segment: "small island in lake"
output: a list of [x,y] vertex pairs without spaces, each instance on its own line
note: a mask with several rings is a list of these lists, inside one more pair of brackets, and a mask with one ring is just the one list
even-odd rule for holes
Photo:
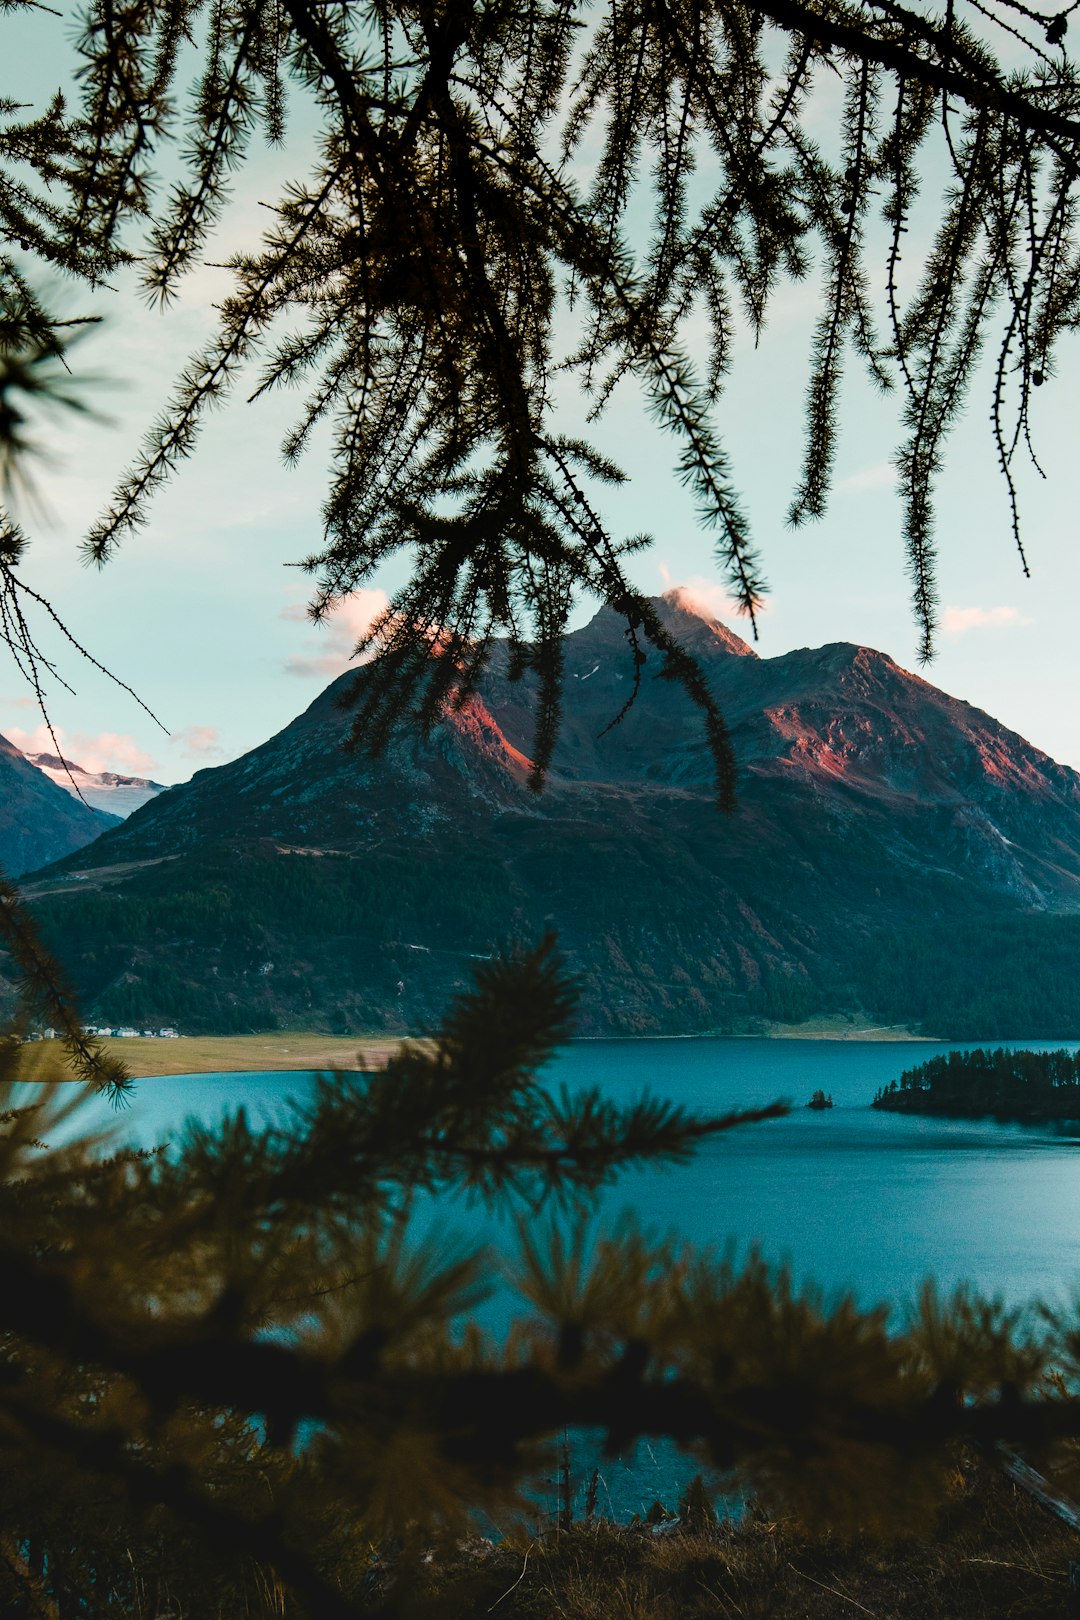
[[911,1068],[876,1094],[872,1107],[897,1112],[958,1117],[992,1117],[1002,1121],[1039,1123],[1054,1120],[1080,1120],[1080,1053],[1067,1050],[979,1049],[941,1054]]
[[805,1107],[815,1111],[820,1111],[833,1108],[834,1102],[831,1094],[826,1095],[822,1089],[816,1089]]

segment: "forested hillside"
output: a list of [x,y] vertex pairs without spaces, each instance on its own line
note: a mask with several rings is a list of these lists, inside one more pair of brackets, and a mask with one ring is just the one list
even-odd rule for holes
[[606,610],[567,641],[567,707],[544,793],[528,786],[536,684],[514,679],[500,647],[476,697],[446,714],[430,740],[397,739],[380,759],[346,752],[352,701],[366,692],[371,667],[340,679],[286,729],[250,754],[161,795],[91,847],[26,885],[50,942],[72,970],[91,1015],[106,1023],[175,1023],[194,1032],[300,1026],[343,1032],[424,1027],[466,979],[471,962],[504,942],[555,930],[582,988],[580,1031],[617,1034],[739,1032],[831,1012],[958,1037],[1073,1034],[1080,965],[1080,779],[992,720],[868,649],[841,644],[760,660],[731,632],[675,594],[657,606],[700,663],[728,720],[740,769],[736,810],[725,816],[715,806],[713,762],[698,712],[675,683],[646,677],[623,723],[607,730],[632,686],[635,666],[618,618]]
[[118,824],[118,817],[101,808],[96,808],[65,791],[28,760],[4,736],[0,735],[0,868],[14,877],[85,847],[109,828]]

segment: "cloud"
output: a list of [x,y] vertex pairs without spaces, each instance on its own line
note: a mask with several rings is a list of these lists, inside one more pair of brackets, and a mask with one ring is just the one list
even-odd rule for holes
[[182,757],[189,760],[206,761],[221,757],[223,749],[220,743],[220,734],[218,728],[205,725],[193,725],[173,734],[170,740],[170,746],[179,749]]
[[[43,722],[30,730],[16,726],[4,728],[4,733],[14,746],[26,753],[56,753],[58,746],[63,757],[91,773],[106,771],[170,781],[173,774],[129,735],[105,732],[92,735],[84,732],[67,733],[62,727],[54,727],[55,741]],[[191,725],[172,735],[169,740],[169,752],[180,759],[204,765],[222,757],[224,753],[218,728],[206,725]]]
[[25,753],[56,753],[58,744],[65,759],[92,773],[109,771],[121,774],[152,776],[158,767],[154,758],[137,744],[130,735],[105,732],[94,734],[79,732],[69,735],[60,727],[54,727],[52,735],[42,721],[31,732],[16,726],[4,730],[8,740]]
[[896,468],[888,462],[879,464],[862,469],[839,480],[836,487],[838,493],[870,491],[895,488],[897,481]]
[[149,775],[157,768],[155,759],[137,744],[131,736],[104,732],[93,736],[77,732],[74,737],[74,745],[81,764],[89,771],[113,770],[132,774]]
[[743,616],[741,607],[719,583],[701,576],[693,576],[681,582],[675,582],[666,563],[661,561],[658,566],[665,593],[676,595],[683,608],[702,616],[724,621]]
[[[39,723],[32,731],[16,726],[4,727],[4,734],[10,743],[23,753],[56,752],[56,747],[44,723]],[[54,728],[57,740],[63,743],[64,733],[60,729]]]
[[974,607],[965,608],[947,607],[942,613],[940,627],[943,634],[949,636],[961,636],[972,630],[987,629],[1011,629],[1029,626],[1034,621],[1022,615],[1017,608],[1010,606],[998,606],[990,608]]
[[303,677],[321,677],[327,680],[335,678],[355,666],[355,648],[368,632],[373,622],[389,605],[385,592],[377,589],[362,589],[343,599],[317,624],[313,624],[304,605],[300,603],[290,603],[282,610],[281,617],[288,621],[308,623],[310,632],[307,639],[308,653],[288,657],[285,662],[286,672]]

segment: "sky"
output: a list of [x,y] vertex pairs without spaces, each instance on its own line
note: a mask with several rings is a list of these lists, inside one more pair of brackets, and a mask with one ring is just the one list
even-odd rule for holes
[[[242,754],[282,728],[346,667],[357,636],[403,575],[391,571],[317,628],[304,615],[311,582],[294,564],[320,545],[328,444],[318,440],[298,467],[286,469],[277,450],[300,402],[288,393],[247,406],[243,391],[209,420],[197,453],[153,504],[149,523],[100,571],[85,568],[77,550],[190,354],[213,328],[213,305],[228,289],[227,273],[207,265],[193,272],[179,301],[163,313],[141,302],[130,275],[93,299],[72,286],[53,289],[66,312],[104,316],[74,356],[92,418],[59,415],[39,427],[48,452],[32,470],[37,497],[17,511],[33,542],[22,572],[85,646],[157,714],[169,733],[35,621],[73,695],[50,679],[47,706],[60,746],[81,765],[174,781]],[[897,399],[878,396],[851,363],[844,399],[836,488],[825,520],[793,533],[784,520],[801,462],[803,393],[818,287],[814,280],[779,290],[766,334],[756,351],[746,342],[716,416],[771,587],[755,648],[764,657],[837,640],[871,645],[914,670],[918,635],[910,614],[898,502],[889,461],[900,434]],[[1075,343],[1036,400],[1035,433],[1048,480],[1021,478],[1026,543],[1033,577],[1025,581],[1014,547],[987,421],[989,397],[984,380],[952,438],[938,492],[941,647],[925,678],[987,711],[1056,758],[1080,769],[1080,553],[1075,540],[1080,478],[1074,426],[1080,419],[1080,350]],[[597,442],[634,475],[604,507],[616,535],[649,531],[655,542],[630,565],[638,585],[649,593],[686,583],[740,634],[750,635],[725,596],[711,544],[673,470],[675,442],[660,434],[627,384],[596,430]],[[312,132],[301,116],[297,138],[283,154],[258,148],[207,258],[219,262],[260,228],[285,176],[303,172]],[[39,12],[23,24],[23,50],[0,61],[0,94],[44,97],[68,24]],[[30,693],[12,663],[0,664],[0,729],[21,747],[52,750]],[[597,604],[585,602],[574,622],[585,622]]]

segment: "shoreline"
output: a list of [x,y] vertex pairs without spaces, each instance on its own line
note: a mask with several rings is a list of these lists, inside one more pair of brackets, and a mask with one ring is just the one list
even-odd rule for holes
[[[108,1050],[123,1061],[135,1079],[217,1073],[330,1071],[354,1072],[383,1068],[404,1041],[424,1041],[422,1036],[375,1034],[344,1036],[284,1031],[259,1034],[162,1038],[126,1037],[103,1042]],[[845,1044],[887,1044],[952,1045],[943,1037],[920,1035],[903,1026],[858,1025],[822,1018],[800,1025],[774,1025],[758,1032],[737,1035],[721,1034],[578,1036],[568,1044],[577,1046],[605,1042],[733,1041],[737,1040],[834,1042]],[[62,1049],[58,1040],[43,1040],[26,1045],[28,1071],[51,1058],[63,1064]],[[1049,1037],[1000,1037],[1000,1041],[1038,1046],[1047,1044]],[[1080,1044],[1080,1037],[1054,1039],[1052,1044]]]
[[[162,1038],[127,1037],[105,1041],[106,1048],[125,1063],[134,1079],[217,1073],[330,1071],[354,1072],[383,1068],[404,1041],[424,1041],[421,1036],[374,1034],[341,1037],[307,1032],[270,1032],[261,1034]],[[735,1035],[721,1034],[577,1036],[568,1044],[577,1045],[606,1042],[733,1040],[834,1042],[846,1044],[954,1044],[944,1037],[924,1036],[902,1026],[854,1025],[819,1018],[804,1026],[777,1024],[758,1032]],[[56,1039],[27,1044],[28,1069],[50,1057],[63,1062],[62,1049]],[[1016,1036],[998,1040],[1041,1046],[1051,1038]],[[1080,1044],[1080,1037],[1053,1039],[1052,1044]]]
[[[122,1060],[135,1079],[198,1074],[322,1070],[355,1071],[382,1068],[403,1042],[423,1037],[372,1034],[342,1037],[305,1032],[269,1032],[261,1034],[161,1038],[127,1037],[104,1041],[107,1049]],[[859,1042],[934,1042],[899,1026],[854,1026],[822,1020],[811,1021],[807,1026],[779,1025],[747,1035],[688,1034],[684,1035],[583,1036],[574,1038],[573,1045],[604,1041],[792,1040]],[[62,1049],[58,1040],[45,1040],[27,1045],[28,1068],[51,1057],[62,1061]]]
[[757,1040],[801,1040],[888,1043],[900,1042],[950,1044],[945,1037],[927,1036],[912,1031],[905,1026],[855,1026],[840,1022],[834,1025],[823,1019],[810,1021],[805,1025],[773,1024],[762,1030],[737,1033],[702,1032],[689,1034],[605,1035],[574,1037],[571,1044],[585,1044],[589,1042],[640,1041]]
[[[378,1035],[347,1037],[289,1032],[252,1035],[156,1037],[129,1037],[103,1040],[106,1051],[122,1060],[134,1079],[201,1074],[317,1070],[359,1071],[362,1056],[365,1068],[383,1068],[406,1037]],[[51,1056],[63,1062],[63,1052],[59,1040],[45,1040],[28,1045],[28,1067]]]

